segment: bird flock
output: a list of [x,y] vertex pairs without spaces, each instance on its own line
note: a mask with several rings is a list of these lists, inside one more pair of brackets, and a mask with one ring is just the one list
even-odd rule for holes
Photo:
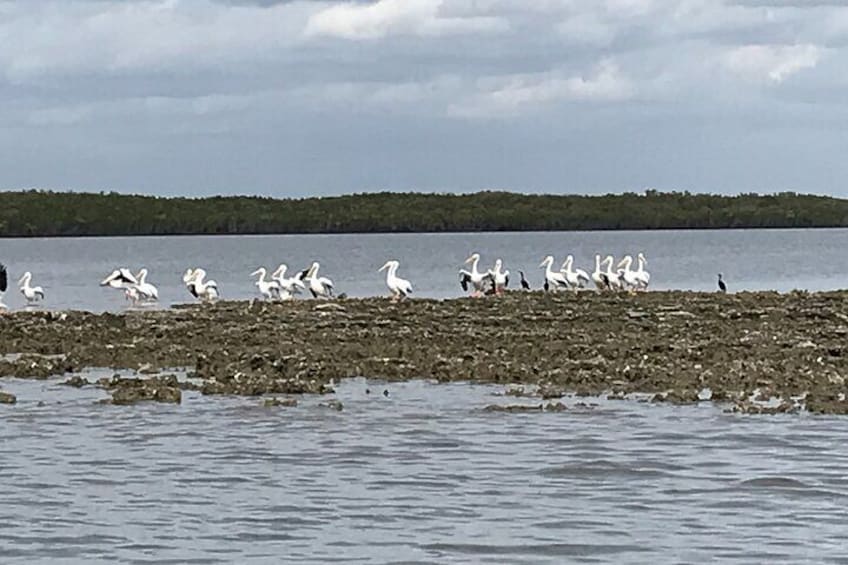
[[[543,290],[547,292],[590,290],[638,292],[648,290],[652,274],[646,269],[648,262],[644,253],[640,252],[636,256],[626,255],[617,262],[612,255],[594,255],[594,269],[591,273],[576,266],[573,255],[567,255],[559,269],[555,269],[555,258],[551,255],[546,256],[538,267],[544,270]],[[331,299],[345,295],[336,295],[333,280],[319,274],[320,264],[314,261],[309,267],[287,277],[288,267],[282,263],[271,273],[264,267],[258,268],[249,275],[255,278],[256,291],[263,299],[279,301],[290,300],[307,291],[316,299]],[[510,282],[510,271],[504,268],[504,261],[498,257],[490,269],[480,270],[481,255],[475,251],[465,261],[465,267],[459,269],[460,288],[474,297],[503,295],[507,290]],[[127,266],[114,269],[99,285],[120,290],[128,302],[135,306],[158,303],[159,293],[155,285],[147,281],[148,270],[142,267],[135,275]],[[207,279],[207,273],[201,266],[186,269],[182,280],[189,294],[202,303],[215,302],[220,296],[218,285],[213,279]],[[391,259],[376,271],[385,273],[385,282],[392,300],[399,301],[409,298],[413,292],[413,283],[398,276],[399,261]],[[19,289],[29,307],[44,300],[46,291],[41,287],[32,285],[33,275],[26,271],[18,281]],[[0,312],[9,308],[1,301],[8,287],[8,273],[6,267],[0,263]],[[521,290],[532,290],[524,272],[519,271]],[[718,274],[718,292],[727,292],[727,286],[722,274]]]

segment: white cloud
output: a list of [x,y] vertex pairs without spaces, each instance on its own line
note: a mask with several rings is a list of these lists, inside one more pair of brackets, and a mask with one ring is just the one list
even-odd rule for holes
[[747,45],[733,49],[726,54],[725,64],[728,69],[748,80],[767,80],[773,83],[781,83],[789,77],[805,69],[814,68],[822,56],[822,49],[811,43],[801,45]]
[[534,111],[556,102],[577,101],[612,102],[626,100],[634,96],[637,87],[623,75],[615,62],[607,59],[598,64],[593,73],[587,76],[565,76],[560,72],[552,72],[498,77],[481,80],[478,85],[478,92],[468,99],[450,106],[449,114],[453,116],[480,118],[516,116],[526,111]]
[[329,36],[352,40],[375,39],[396,35],[438,36],[471,33],[502,31],[508,29],[507,21],[501,18],[486,16],[448,16],[442,12],[442,0],[380,0],[373,4],[362,5],[345,3],[332,6],[312,15],[307,23],[306,32],[307,36]]

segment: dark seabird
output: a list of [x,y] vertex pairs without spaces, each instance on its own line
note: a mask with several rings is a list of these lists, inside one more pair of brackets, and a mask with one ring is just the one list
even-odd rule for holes
[[722,273],[718,273],[718,284],[719,292],[724,293],[728,292],[727,291],[727,286],[725,282],[722,277]]
[[522,289],[526,290],[530,290],[530,288],[531,288],[529,283],[526,279],[525,275],[523,271],[519,270],[520,278],[520,282]]

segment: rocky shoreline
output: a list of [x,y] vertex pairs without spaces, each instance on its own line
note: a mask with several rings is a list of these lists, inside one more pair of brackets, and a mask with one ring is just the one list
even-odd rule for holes
[[[20,312],[0,317],[0,389],[4,377],[39,378],[66,374],[75,387],[90,384],[76,374],[87,368],[106,367],[137,372],[134,378],[117,377],[98,384],[112,392],[114,403],[128,404],[142,400],[180,402],[179,390],[189,387],[206,394],[277,395],[332,392],[333,381],[356,376],[389,380],[427,379],[520,385],[531,394],[550,400],[567,394],[624,397],[642,392],[657,402],[693,403],[707,400],[726,402],[730,410],[758,413],[795,412],[848,413],[846,378],[848,374],[848,293],[742,293],[730,295],[686,292],[652,292],[635,295],[512,293],[495,299],[411,300],[395,304],[385,299],[352,299],[334,302],[300,301],[282,303],[228,302],[117,314],[76,312]],[[193,378],[188,383],[170,377],[174,368],[187,368]]]

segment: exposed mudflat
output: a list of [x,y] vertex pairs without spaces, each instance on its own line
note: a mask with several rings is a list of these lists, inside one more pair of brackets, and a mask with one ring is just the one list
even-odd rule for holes
[[[638,295],[511,293],[501,298],[408,301],[396,304],[384,299],[272,303],[225,302],[156,311],[130,311],[119,315],[78,312],[20,312],[0,317],[0,354],[11,354],[0,360],[0,377],[44,378],[96,367],[136,370],[139,380],[162,374],[148,383],[116,378],[101,385],[117,392],[115,401],[156,400],[179,403],[179,388],[192,387],[204,393],[245,395],[323,393],[332,391],[332,381],[357,376],[390,380],[426,379],[516,384],[513,394],[534,394],[550,400],[567,393],[619,397],[648,392],[653,400],[683,403],[709,400],[727,402],[730,409],[751,412],[787,412],[803,408],[815,412],[848,413],[845,378],[848,373],[848,293],[742,293],[730,295],[683,292],[652,292]],[[191,385],[168,377],[169,367],[193,368]],[[77,379],[70,385],[86,385]]]

